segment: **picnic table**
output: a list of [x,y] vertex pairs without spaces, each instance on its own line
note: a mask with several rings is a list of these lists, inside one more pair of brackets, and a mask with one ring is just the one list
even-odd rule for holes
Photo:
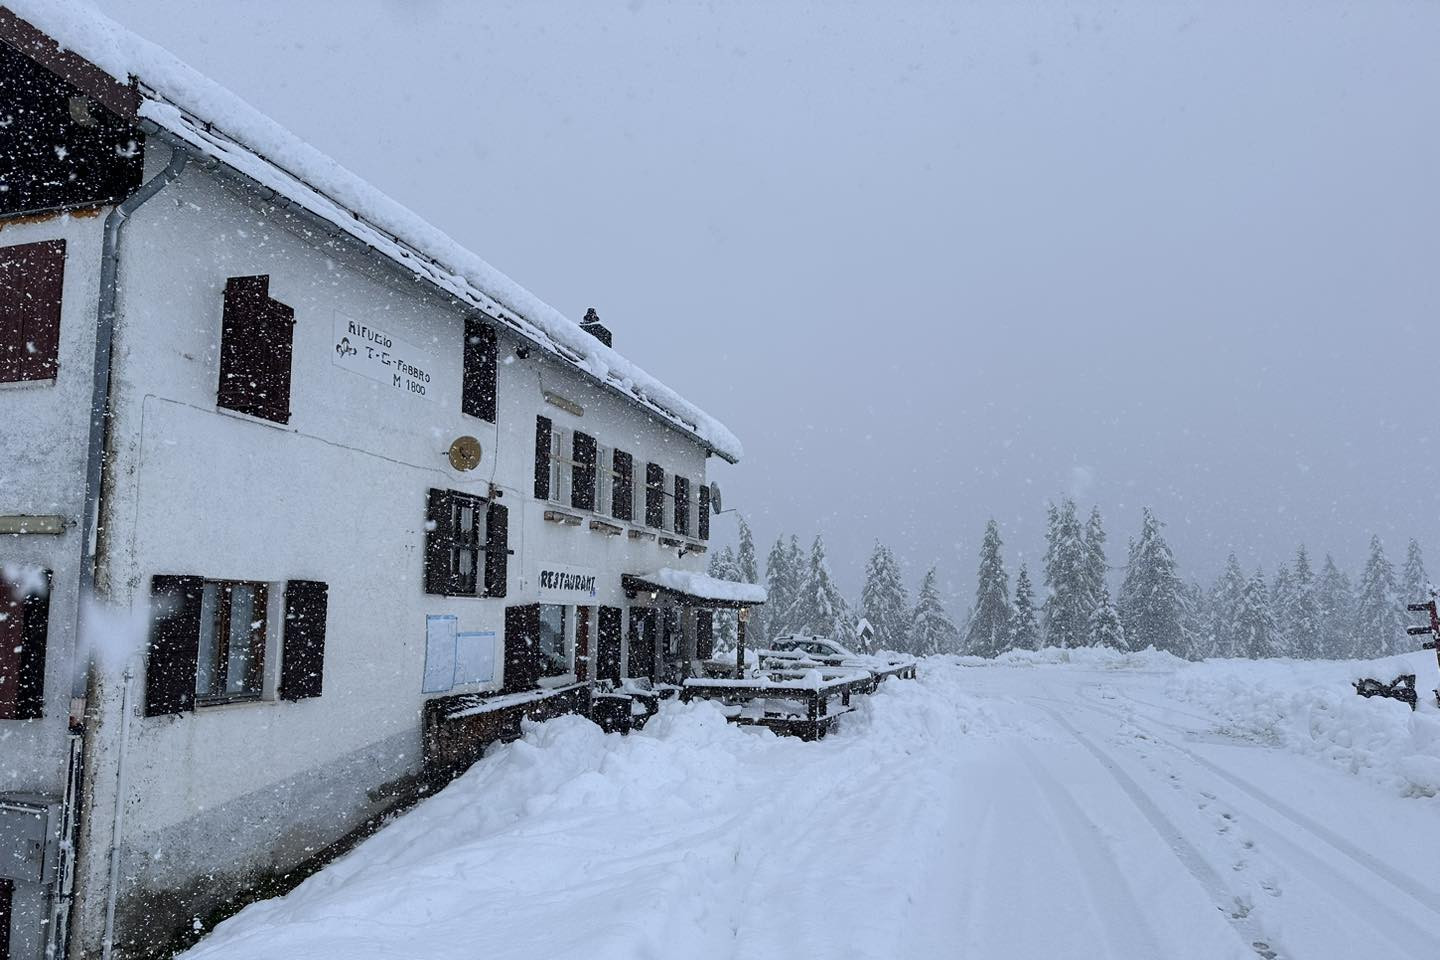
[[[839,717],[853,710],[850,701],[853,694],[871,692],[878,681],[868,670],[851,668],[814,667],[807,669],[772,669],[757,677],[733,678],[689,678],[683,683],[680,695],[682,702],[689,702],[697,697],[722,701],[735,708],[727,717],[737,724],[765,726],[782,735],[797,736],[808,742],[822,738]],[[839,698],[839,708],[832,708],[830,701]],[[746,710],[745,705],[757,705],[759,710]],[[799,708],[788,707],[789,703],[799,703]]]

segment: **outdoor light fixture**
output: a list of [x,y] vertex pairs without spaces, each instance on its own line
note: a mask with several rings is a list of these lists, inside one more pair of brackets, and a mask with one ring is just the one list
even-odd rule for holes
[[658,591],[652,590],[650,593],[650,599],[652,603],[658,600]]
[[741,607],[739,610],[738,618],[740,622],[748,622],[749,614],[749,607]]

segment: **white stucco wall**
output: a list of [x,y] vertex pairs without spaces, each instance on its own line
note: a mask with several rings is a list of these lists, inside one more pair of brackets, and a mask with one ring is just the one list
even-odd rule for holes
[[[140,717],[144,651],[134,647],[136,710],[130,719],[123,874],[125,891],[174,889],[297,862],[383,804],[366,792],[419,767],[426,614],[454,614],[462,631],[494,631],[497,669],[494,683],[467,689],[499,689],[504,607],[538,599],[535,572],[543,562],[588,569],[599,575],[596,602],[623,606],[620,574],[671,566],[700,569],[703,556],[677,559],[675,548],[543,521],[546,505],[532,499],[536,413],[634,454],[638,489],[648,460],[703,484],[706,456],[701,446],[533,348],[520,360],[516,341],[501,329],[497,427],[460,413],[464,313],[387,267],[250,198],[234,185],[194,166],[135,215],[124,240],[115,363],[113,431],[105,567],[115,603],[138,614],[145,610],[155,573],[266,581],[272,585],[270,634],[279,635],[279,599],[285,579],[321,580],[330,585],[323,697],[297,702],[273,700],[202,708],[178,716]],[[271,296],[295,309],[290,423],[282,426],[216,408],[222,293],[227,277],[268,273]],[[438,597],[424,594],[422,560],[427,490],[437,486],[484,494],[493,482],[510,512],[509,587],[506,599]],[[120,685],[112,675],[95,707],[103,718],[92,761],[94,790],[84,877],[93,893],[81,906],[80,943],[98,940],[118,747]],[[335,365],[333,327],[336,311],[420,347],[432,372],[426,400]],[[444,454],[452,440],[467,433],[480,439],[485,457],[473,473],[453,471]],[[581,417],[544,402],[541,389],[553,390],[585,408]],[[267,663],[271,693],[279,656]]]

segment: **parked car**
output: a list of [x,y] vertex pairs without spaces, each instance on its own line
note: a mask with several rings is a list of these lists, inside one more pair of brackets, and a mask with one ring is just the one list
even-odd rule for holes
[[794,653],[810,659],[825,661],[835,660],[840,661],[856,659],[860,656],[834,640],[821,636],[792,634],[775,638],[767,644],[770,651],[778,653]]

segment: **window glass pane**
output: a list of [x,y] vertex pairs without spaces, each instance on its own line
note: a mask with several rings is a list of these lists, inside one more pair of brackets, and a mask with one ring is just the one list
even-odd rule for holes
[[254,586],[242,584],[233,586],[230,590],[229,646],[227,662],[225,692],[230,694],[254,692],[256,685],[251,678],[258,675],[254,649],[256,636],[263,628],[263,611],[257,611],[256,594]]
[[540,646],[539,655],[541,676],[551,676],[562,675],[569,672],[565,643],[566,607],[561,605],[540,605]]
[[196,684],[195,691],[198,696],[211,696],[219,694],[218,683],[221,672],[219,668],[219,633],[217,621],[219,602],[219,585],[207,582],[203,589],[201,602],[200,627]]

